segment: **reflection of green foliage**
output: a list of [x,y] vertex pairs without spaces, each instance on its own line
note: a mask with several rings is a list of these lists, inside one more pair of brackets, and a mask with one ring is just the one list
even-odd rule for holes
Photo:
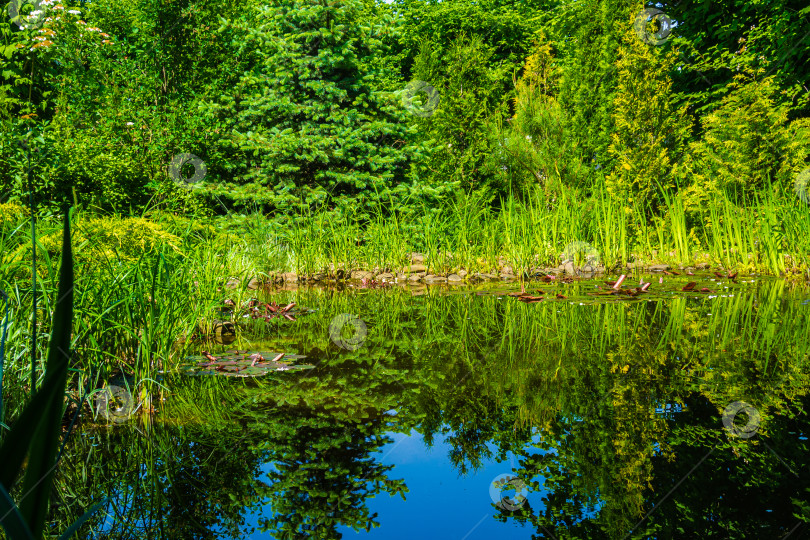
[[[645,300],[585,296],[594,284],[542,285],[548,298],[559,290],[570,300],[525,304],[504,295],[410,293],[398,289],[337,294],[323,289],[280,293],[272,299],[280,303],[294,301],[315,311],[302,319],[253,327],[254,334],[226,347],[306,354],[314,370],[272,373],[259,380],[172,379],[164,383],[175,391],[164,404],[165,424],[154,425],[152,443],[122,437],[118,447],[92,450],[85,471],[60,470],[61,483],[76,492],[75,499],[64,498],[62,523],[75,516],[90,495],[79,493],[78,471],[90,478],[115,478],[119,489],[133,490],[130,523],[141,519],[166,520],[148,509],[200,504],[200,516],[173,511],[172,532],[205,537],[193,527],[214,527],[245,535],[240,510],[259,511],[262,499],[269,501],[260,527],[282,538],[316,537],[335,538],[341,525],[359,530],[376,525],[364,501],[380,492],[406,494],[407,487],[373,455],[387,440],[385,432],[420,433],[428,445],[443,434],[450,445],[449,461],[462,473],[472,472],[489,459],[503,460],[511,450],[519,461],[513,472],[533,492],[543,492],[543,506],[525,504],[513,513],[493,507],[494,518],[531,523],[544,536],[544,528],[559,538],[598,538],[658,536],[756,537],[759,530],[778,538],[808,514],[800,496],[810,480],[802,467],[810,449],[798,434],[807,433],[808,315],[799,300],[805,296],[783,282],[760,281],[755,285],[733,285],[721,295],[673,292],[683,285],[658,286]],[[720,414],[733,401],[751,402],[763,416],[758,434],[750,440],[735,439],[723,429]],[[357,351],[344,351],[330,342],[328,326],[341,313],[354,313],[368,325],[368,338]],[[116,452],[131,448],[128,469],[115,469]],[[706,458],[660,506],[655,506],[702,458]],[[262,462],[275,464],[265,479],[258,469]],[[90,449],[79,445],[73,450],[77,458]],[[134,472],[149,459],[145,474]]]
[[60,469],[57,479],[60,496],[53,518],[56,523],[104,493],[112,500],[91,522],[91,526],[108,538],[214,538],[211,528],[218,525],[224,533],[236,538],[244,526],[243,506],[258,501],[259,486],[253,478],[258,474],[261,457],[255,450],[261,434],[243,430],[243,421],[234,413],[246,404],[246,397],[216,380],[189,378],[191,383],[176,394],[167,413],[184,424],[123,425],[111,430],[94,430],[73,439],[67,448],[65,458],[70,465]]
[[305,411],[293,410],[286,412],[287,422],[275,424],[268,434],[271,438],[263,445],[276,468],[268,474],[270,483],[263,494],[270,499],[275,516],[263,520],[262,529],[273,533],[275,538],[341,538],[336,526],[343,524],[358,530],[379,525],[369,513],[365,500],[384,491],[392,495],[398,493],[404,498],[407,491],[403,481],[388,479],[386,474],[394,465],[385,466],[368,456],[391,440],[379,434],[385,418],[377,418],[365,423],[340,422],[326,415],[311,416]]

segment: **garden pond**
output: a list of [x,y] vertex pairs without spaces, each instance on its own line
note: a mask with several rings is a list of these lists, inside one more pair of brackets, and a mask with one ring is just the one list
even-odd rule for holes
[[[497,538],[805,538],[810,532],[810,451],[807,409],[810,384],[810,294],[805,286],[774,279],[703,276],[644,276],[650,292],[619,294],[603,279],[528,283],[522,299],[518,283],[441,286],[309,288],[263,293],[256,305],[297,306],[296,316],[252,317],[237,322],[236,341],[204,344],[186,367],[162,376],[155,414],[97,415],[72,432],[58,469],[50,526],[61,531],[99,500],[105,505],[81,530],[89,538],[434,538],[466,540]],[[640,285],[637,275],[624,284]]]

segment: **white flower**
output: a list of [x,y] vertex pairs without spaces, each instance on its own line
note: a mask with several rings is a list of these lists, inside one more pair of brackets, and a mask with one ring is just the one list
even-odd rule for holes
[[72,14],[77,15],[81,13],[79,10],[69,10],[66,12]]
[[58,5],[57,5],[52,8],[55,10],[64,10],[64,6]]
[[128,122],[127,121],[126,125],[130,126],[135,124],[132,122]]
[[39,15],[43,13],[43,11],[41,10],[35,10],[31,12],[30,11],[29,17],[34,17]]

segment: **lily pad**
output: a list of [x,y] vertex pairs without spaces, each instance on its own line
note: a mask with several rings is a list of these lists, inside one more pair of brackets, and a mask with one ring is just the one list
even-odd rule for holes
[[200,356],[192,356],[185,358],[187,363],[179,366],[179,370],[189,375],[217,375],[233,377],[255,377],[262,376],[275,371],[282,371],[310,369],[315,366],[302,364],[296,366],[295,361],[306,357],[305,356],[288,353],[281,353],[266,351],[236,351],[227,351],[229,352],[216,356],[204,351]]
[[[256,319],[262,319],[268,322],[276,318],[280,320],[284,319],[295,321],[297,317],[315,312],[315,310],[298,306],[293,302],[283,306],[273,302],[269,303],[260,301],[256,299],[251,299],[243,304],[243,308],[248,311],[242,315],[243,318]],[[232,313],[234,304],[233,301],[228,300],[223,312]]]

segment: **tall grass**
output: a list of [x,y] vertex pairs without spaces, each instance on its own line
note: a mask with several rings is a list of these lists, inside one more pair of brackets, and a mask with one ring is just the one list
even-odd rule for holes
[[351,215],[322,209],[295,218],[294,225],[278,233],[268,229],[257,251],[271,252],[280,240],[288,250],[287,257],[264,257],[265,271],[290,271],[302,274],[330,273],[342,267],[346,278],[353,269],[396,271],[410,263],[410,252],[424,253],[429,273],[444,274],[460,271],[497,273],[505,261],[518,273],[534,266],[557,267],[567,246],[584,245],[598,253],[600,262],[607,270],[620,270],[627,262],[664,263],[687,266],[705,262],[756,272],[778,275],[792,270],[808,274],[810,218],[793,199],[766,192],[750,201],[733,201],[723,196],[711,200],[703,215],[688,214],[683,196],[664,193],[660,216],[649,219],[651,210],[643,200],[626,207],[599,188],[590,198],[584,198],[576,191],[564,191],[550,199],[540,190],[523,201],[507,197],[496,211],[481,193],[465,194],[441,207],[402,210],[380,207],[369,221],[361,222]]
[[669,235],[668,240],[672,241],[665,246],[663,240],[661,248],[666,253],[670,252],[670,246],[674,255],[674,261],[678,263],[685,264],[689,262],[691,258],[691,253],[687,223],[687,219],[681,194],[672,195],[663,190],[664,198],[666,202],[667,210],[667,216],[659,230],[668,231]]
[[613,203],[607,191],[603,188],[598,190],[594,200],[595,219],[593,223],[594,244],[600,255],[601,261],[605,268],[610,269],[627,262],[630,254],[628,247],[628,231],[627,216],[621,207]]

